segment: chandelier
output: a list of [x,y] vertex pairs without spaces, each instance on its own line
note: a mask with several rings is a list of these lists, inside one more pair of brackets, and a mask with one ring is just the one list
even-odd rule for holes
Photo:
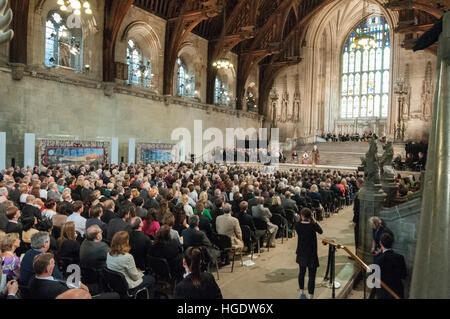
[[[368,29],[367,27],[359,29],[359,33],[355,30],[356,35],[353,42],[352,41],[351,48],[354,49],[363,49],[367,50],[376,47],[377,43],[375,37],[367,33]],[[367,13],[366,15],[367,7],[367,1],[365,0],[364,1],[363,5],[362,20],[366,19]]]
[[233,68],[233,64],[227,59],[219,59],[213,63],[213,66],[218,69],[228,69]]
[[88,0],[81,0],[83,1],[77,0],[58,0],[57,3],[60,7],[60,10],[66,12],[71,12],[73,11],[75,15],[81,15],[81,11],[83,7],[84,13],[90,15],[93,13],[91,7],[91,6]]

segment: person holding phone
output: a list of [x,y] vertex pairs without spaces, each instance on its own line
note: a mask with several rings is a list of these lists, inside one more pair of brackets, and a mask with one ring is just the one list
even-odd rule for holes
[[308,269],[308,289],[309,299],[313,299],[315,284],[316,271],[319,266],[319,262],[317,248],[317,238],[316,233],[323,234],[322,228],[321,228],[314,218],[311,210],[307,208],[303,208],[300,213],[302,219],[295,225],[295,229],[298,235],[298,244],[296,252],[297,256],[297,263],[299,264],[300,270],[298,278],[299,286],[301,292],[300,299],[307,299],[307,298],[304,292],[304,281],[307,267]]

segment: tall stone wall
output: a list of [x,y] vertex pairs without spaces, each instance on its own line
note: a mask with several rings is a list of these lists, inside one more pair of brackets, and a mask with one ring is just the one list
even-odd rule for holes
[[[136,138],[136,142],[148,142],[175,143],[171,139],[171,132],[178,127],[187,128],[191,133],[193,144],[194,128],[194,120],[202,120],[203,130],[212,127],[220,128],[225,136],[225,129],[240,127],[244,129],[261,127],[262,118],[255,114],[234,110],[230,107],[217,107],[174,98],[169,98],[159,95],[151,94],[147,91],[121,86],[117,86],[111,96],[106,96],[101,82],[81,80],[74,78],[57,76],[51,72],[29,72],[19,81],[12,80],[10,68],[0,67],[0,124],[0,131],[6,132],[7,139],[6,162],[8,166],[15,157],[17,165],[23,165],[24,133],[35,133],[37,138],[48,138],[52,136],[60,136],[77,137],[81,140],[86,139],[108,139],[119,136],[119,160],[122,156],[127,160],[129,138]],[[208,141],[204,141],[205,147]]]

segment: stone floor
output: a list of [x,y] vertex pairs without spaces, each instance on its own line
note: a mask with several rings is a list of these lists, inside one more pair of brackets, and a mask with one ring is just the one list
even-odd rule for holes
[[[267,252],[267,249],[253,260],[256,263],[252,266],[241,266],[240,262],[236,262],[234,272],[231,274],[231,265],[220,269],[220,279],[217,281],[225,299],[299,299],[298,278],[299,268],[296,259],[297,236],[281,243],[281,239],[277,239],[277,247]],[[352,205],[327,219],[320,222],[323,231],[323,235],[318,235],[318,251],[320,266],[317,271],[315,297],[319,299],[331,298],[331,289],[325,287],[323,279],[326,271],[328,255],[328,247],[321,243],[322,239],[332,239],[348,247],[354,251],[354,238],[351,220],[353,216]],[[347,258],[346,253],[342,250],[336,250],[336,280],[345,285],[345,279],[349,277],[348,268],[352,268],[353,262]],[[243,257],[244,262],[251,258]],[[335,294],[339,294],[338,288]]]

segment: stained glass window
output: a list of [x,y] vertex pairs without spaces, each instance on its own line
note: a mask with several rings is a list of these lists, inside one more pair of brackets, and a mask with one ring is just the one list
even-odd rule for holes
[[[390,71],[391,56],[390,27],[385,17],[378,15],[373,15],[364,19],[351,31],[346,40],[342,57],[341,102],[341,118],[372,117],[376,117],[387,118],[389,111]],[[356,37],[362,34],[367,34],[371,36],[375,39],[376,45],[371,48],[355,48],[354,43]]]
[[359,95],[360,93],[360,84],[361,86],[360,79],[360,74],[356,74],[355,76],[355,80],[354,93],[355,95]]
[[195,97],[195,80],[194,76],[188,73],[186,65],[184,64],[180,58],[178,58],[178,71],[177,75],[178,75],[177,81],[178,89],[178,96]]
[[69,29],[66,24],[67,17],[57,12],[50,11],[46,21],[45,46],[45,60],[44,64],[49,67],[63,67],[72,69],[77,72],[82,72],[82,29],[80,28]]
[[342,98],[341,109],[341,116],[342,118],[346,118],[347,116],[347,98],[345,97]]
[[230,99],[228,93],[228,88],[226,84],[222,82],[219,78],[216,78],[215,83],[215,104],[222,105],[229,105]]
[[353,98],[350,97],[348,100],[347,105],[347,114],[346,114],[348,118],[351,118],[352,117],[353,103]]
[[142,55],[142,51],[140,49],[133,40],[130,39],[128,42],[127,55],[128,73],[128,83],[140,87],[147,88],[151,88],[151,64],[150,60]]

